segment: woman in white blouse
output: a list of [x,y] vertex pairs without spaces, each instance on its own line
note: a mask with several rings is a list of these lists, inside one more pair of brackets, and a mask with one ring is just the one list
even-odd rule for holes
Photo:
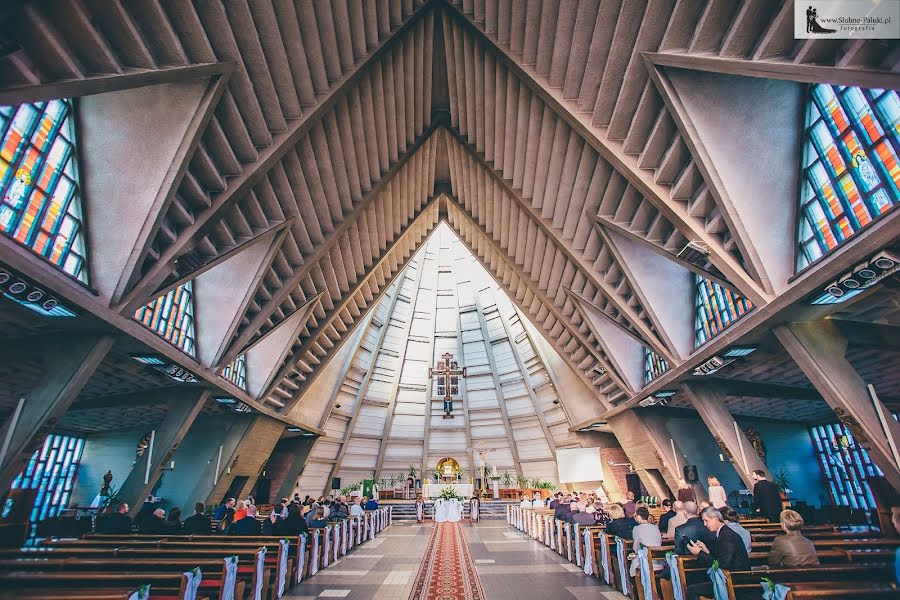
[[726,493],[724,489],[717,478],[713,476],[708,476],[708,490],[709,500],[713,507],[717,509],[721,509],[728,506]]

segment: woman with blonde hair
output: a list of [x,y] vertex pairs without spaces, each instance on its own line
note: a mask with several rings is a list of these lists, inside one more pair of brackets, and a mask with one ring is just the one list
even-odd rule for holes
[[818,565],[819,562],[814,544],[808,539],[801,535],[801,531],[804,521],[803,517],[795,511],[789,509],[781,511],[780,522],[785,535],[777,536],[772,543],[768,558],[768,566],[775,568],[787,568]]
[[708,493],[710,502],[713,508],[720,510],[728,506],[727,499],[727,495],[724,489],[721,485],[718,479],[714,476],[708,476]]

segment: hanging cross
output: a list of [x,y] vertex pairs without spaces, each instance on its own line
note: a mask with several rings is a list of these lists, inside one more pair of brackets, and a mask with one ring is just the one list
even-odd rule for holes
[[438,360],[435,368],[429,368],[429,380],[437,376],[437,394],[443,397],[444,419],[450,419],[454,418],[452,413],[453,409],[453,396],[459,396],[459,376],[466,377],[466,367],[460,369],[457,361],[453,360],[453,353],[443,353],[442,360]]

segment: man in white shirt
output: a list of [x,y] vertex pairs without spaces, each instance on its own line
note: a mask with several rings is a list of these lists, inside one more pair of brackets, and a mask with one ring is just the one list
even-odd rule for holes
[[532,506],[534,508],[544,508],[544,503],[539,492],[535,492],[533,497]]
[[527,494],[523,494],[522,499],[520,503],[520,507],[523,508],[532,508],[533,506],[532,500],[528,498]]
[[360,503],[360,498],[361,497],[357,496],[353,498],[353,504],[350,508],[349,516],[362,516],[364,513],[363,509]]

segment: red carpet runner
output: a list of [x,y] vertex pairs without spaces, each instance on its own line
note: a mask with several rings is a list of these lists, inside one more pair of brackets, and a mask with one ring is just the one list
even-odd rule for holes
[[485,596],[460,527],[458,523],[436,523],[427,547],[424,559],[415,580],[409,600],[485,600]]

